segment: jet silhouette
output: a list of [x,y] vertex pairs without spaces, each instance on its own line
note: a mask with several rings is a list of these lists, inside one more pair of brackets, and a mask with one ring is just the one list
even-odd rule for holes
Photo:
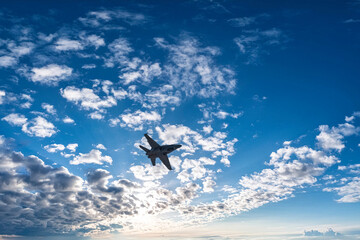
[[155,161],[157,157],[161,160],[164,165],[170,170],[172,170],[167,154],[181,147],[183,145],[163,145],[161,146],[149,136],[147,135],[149,134],[144,134],[148,142],[151,147],[151,150],[148,149],[140,145],[139,146],[141,149],[145,151],[147,156],[151,159],[152,165],[155,166]]

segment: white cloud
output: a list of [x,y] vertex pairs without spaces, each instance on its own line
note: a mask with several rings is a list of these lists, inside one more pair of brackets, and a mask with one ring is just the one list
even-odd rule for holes
[[352,122],[355,118],[355,116],[349,116],[351,117],[345,116],[345,121],[348,122]]
[[213,189],[216,184],[216,182],[210,177],[206,177],[204,181],[203,182],[203,191],[207,193],[215,192],[214,191],[214,189]]
[[67,115],[64,119],[63,117],[63,122],[68,124],[72,124],[76,122],[75,121],[69,117]]
[[146,124],[150,124],[152,122],[157,122],[161,120],[161,115],[156,112],[157,111],[145,112],[140,111],[142,110],[138,110],[132,113],[126,113],[122,114],[119,116],[121,119],[120,126],[125,127],[133,128],[135,130],[142,130],[144,125]]
[[13,113],[11,114],[10,114],[2,118],[2,120],[7,121],[9,124],[17,126],[21,126],[25,124],[27,122],[27,118],[23,115],[21,114]]
[[72,73],[73,69],[64,65],[50,64],[41,68],[32,68],[32,73],[30,77],[33,82],[38,82],[42,84],[53,86],[56,86],[59,82],[68,78],[72,75]]
[[79,155],[74,157],[74,159],[70,161],[70,164],[74,165],[85,164],[97,164],[101,165],[105,163],[113,164],[112,163],[112,158],[109,156],[102,156],[102,152],[96,149],[94,149],[89,152],[90,153],[82,154],[84,153],[79,153]]
[[65,146],[61,144],[52,144],[50,145],[46,145],[44,148],[45,150],[49,152],[54,153],[58,151],[63,151],[65,148]]
[[102,144],[98,144],[97,143],[96,148],[104,150],[107,150],[105,146]]
[[156,63],[149,65],[145,64],[141,65],[138,69],[134,71],[126,72],[119,76],[120,79],[124,80],[123,84],[127,85],[135,81],[137,81],[141,83],[150,83],[154,77],[160,76],[162,72],[162,70],[159,64],[160,63]]
[[4,99],[6,95],[6,92],[4,90],[0,90],[0,104],[3,104],[4,103]]
[[34,47],[34,44],[30,42],[23,42],[18,45],[17,46],[14,42],[10,42],[8,45],[9,50],[17,57],[21,57],[21,56],[30,54],[32,51]]
[[78,147],[78,144],[76,143],[71,143],[73,144],[69,144],[65,147],[72,152],[75,152],[77,147]]
[[145,93],[144,103],[143,105],[144,107],[153,108],[161,106],[163,107],[169,105],[179,105],[181,101],[181,95],[179,91],[174,91],[174,89],[172,85],[165,84],[159,88],[154,90],[150,90]]
[[89,116],[92,120],[93,119],[99,120],[104,119],[104,116],[99,112],[93,112],[89,114]]
[[96,68],[96,65],[94,64],[86,64],[81,67],[84,69],[91,69]]
[[56,110],[55,110],[54,106],[47,103],[42,103],[41,107],[45,110],[50,114],[54,115],[56,114]]
[[108,108],[117,105],[115,98],[111,96],[107,96],[102,99],[97,95],[96,95],[92,89],[86,88],[79,89],[74,86],[69,86],[64,89],[60,90],[61,95],[68,101],[72,102],[78,105],[86,110],[99,110],[104,108]]
[[114,64],[119,64],[121,66],[125,65],[129,62],[128,55],[130,53],[134,51],[127,39],[123,38],[118,38],[108,45],[108,47],[111,53],[111,55],[105,58],[104,57],[105,65],[105,66],[109,67],[113,67],[116,65]]
[[160,139],[164,141],[167,144],[174,144],[178,143],[182,144],[181,150],[191,154],[201,147],[205,151],[212,152],[212,158],[221,157],[221,162],[228,166],[230,165],[229,157],[235,153],[234,144],[238,141],[235,137],[233,140],[225,142],[226,134],[221,132],[214,132],[212,136],[204,137],[200,133],[196,132],[185,126],[181,125],[174,125],[164,124],[163,129],[160,127],[155,127]]
[[220,119],[224,119],[228,117],[229,116],[236,119],[243,114],[242,112],[236,113],[231,113],[233,114],[224,111],[222,110],[217,111],[219,112],[212,113],[210,113]]
[[18,59],[16,57],[10,56],[1,56],[0,59],[0,67],[5,67],[3,68],[11,67],[17,64],[18,63]]
[[39,116],[35,118],[30,121],[26,121],[29,120],[23,115],[15,113],[14,113],[6,116],[7,117],[2,118],[2,120],[6,121],[10,124],[16,126],[22,126],[22,131],[26,133],[31,136],[43,137],[50,137],[57,132],[56,127],[50,122],[49,122],[44,118],[40,116]]
[[84,47],[82,43],[76,40],[72,40],[65,38],[61,38],[56,41],[55,46],[54,48],[58,51],[62,51],[77,50],[82,50]]
[[22,127],[22,131],[26,133],[31,136],[35,136],[44,138],[45,137],[50,137],[57,132],[56,127],[50,122],[49,122],[44,118],[40,116],[38,116],[30,121],[30,122],[25,123]]
[[111,91],[115,98],[119,100],[125,99],[125,98],[128,94],[125,90],[121,88],[117,88],[117,89],[112,88]]
[[94,46],[97,49],[102,46],[105,46],[105,42],[104,39],[99,36],[92,34],[93,35],[83,36],[82,37],[83,41],[88,45]]
[[207,125],[209,126],[204,126],[203,128],[203,132],[207,133],[205,134],[210,134],[212,132],[213,128],[212,129],[211,125]]
[[166,175],[170,172],[169,171],[163,164],[159,163],[154,166],[153,166],[149,164],[145,164],[145,166],[138,165],[130,167],[130,171],[133,173],[135,178],[145,181],[152,181],[156,180],[161,179]]
[[335,201],[339,202],[346,203],[360,202],[360,178],[358,177],[354,177],[349,182],[344,185],[340,187],[325,188],[324,191],[330,192],[332,191],[337,193],[341,198]]
[[341,150],[345,148],[345,143],[344,145],[343,140],[344,136],[348,136],[356,134],[360,131],[360,128],[348,123],[343,123],[345,124],[339,124],[338,127],[333,127],[331,128],[330,129],[328,125],[323,125],[319,126],[320,134],[316,136],[316,138],[320,147],[326,150],[336,150],[340,152]]
[[164,78],[168,78],[171,85],[172,85],[178,90],[183,92],[188,96],[192,96],[196,95],[207,98],[215,96],[222,92],[234,93],[234,89],[236,85],[236,81],[234,78],[235,73],[229,68],[217,65],[214,60],[214,57],[220,53],[219,49],[212,47],[200,47],[200,44],[197,39],[186,36],[182,36],[177,44],[170,44],[161,38],[155,38],[157,45],[162,48],[169,51],[169,62],[163,66]]

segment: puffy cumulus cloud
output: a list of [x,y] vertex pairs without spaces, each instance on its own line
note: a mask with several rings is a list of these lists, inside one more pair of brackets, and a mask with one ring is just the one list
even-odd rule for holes
[[56,114],[56,110],[53,105],[51,105],[47,103],[42,103],[41,106],[44,110],[46,110],[47,113],[54,115]]
[[257,64],[261,55],[268,54],[267,48],[279,45],[287,41],[287,36],[283,32],[283,31],[277,28],[271,28],[273,29],[261,30],[258,29],[254,30],[245,30],[242,35],[234,39],[235,44],[238,46],[239,50],[246,58],[245,63],[248,64]]
[[[203,179],[206,181],[206,178],[203,178],[207,175],[208,176],[213,174],[213,171],[206,168],[205,169],[205,165],[215,165],[216,162],[213,160],[205,157],[201,157],[198,159],[187,159],[187,158],[182,162],[181,167],[182,171],[178,174],[177,178],[182,182],[188,182],[192,180]],[[209,185],[210,183],[208,179]]]
[[57,131],[56,127],[50,122],[49,122],[44,118],[40,116],[39,116],[26,123],[22,126],[22,131],[26,133],[31,136],[35,136],[44,138],[46,137],[50,137],[56,133]]
[[70,164],[74,165],[85,164],[97,164],[101,165],[105,163],[113,164],[112,163],[112,158],[109,156],[103,156],[101,151],[97,150],[98,149],[94,149],[87,153],[79,153],[79,155],[74,157],[74,159],[70,161]]
[[161,115],[155,111],[147,112],[143,112],[140,110],[138,110],[132,113],[126,113],[122,114],[119,116],[121,120],[120,122],[120,126],[123,127],[127,127],[132,128],[135,130],[142,130],[145,124],[149,124],[153,122],[157,122],[161,120]]
[[2,234],[25,234],[41,232],[47,234],[59,233],[63,234],[79,232],[86,233],[97,230],[102,231],[106,229],[121,229],[128,219],[137,214],[141,202],[134,198],[130,191],[139,186],[125,179],[119,179],[110,183],[108,179],[112,178],[106,170],[97,169],[87,174],[87,181],[70,173],[65,167],[55,168],[46,164],[40,159],[34,156],[26,157],[20,153],[2,148],[0,152],[1,159],[0,164],[0,228]]
[[220,66],[215,63],[214,57],[220,54],[219,48],[211,47],[201,47],[197,39],[187,36],[182,36],[177,44],[170,44],[162,38],[155,38],[157,45],[161,48],[169,51],[169,56],[168,63],[165,64],[163,68],[164,75],[175,88],[183,92],[188,96],[193,96],[195,95],[208,98],[210,97],[214,97],[222,92],[234,93],[234,89],[236,85],[236,81],[234,78],[234,73],[229,67]]
[[14,126],[22,126],[22,131],[26,133],[31,136],[43,137],[50,137],[54,134],[55,134],[57,130],[55,126],[50,122],[49,122],[44,118],[40,116],[39,116],[35,118],[30,121],[26,121],[29,120],[23,115],[15,113],[12,113],[1,119],[3,120]]
[[105,118],[104,117],[102,113],[98,111],[97,111],[90,113],[88,116],[92,119],[100,120]]
[[104,150],[108,150],[107,149],[103,144],[98,144],[97,143],[96,148]]
[[64,123],[71,124],[75,123],[75,121],[71,118],[67,116],[65,116],[62,120]]
[[153,166],[149,164],[145,164],[145,166],[137,165],[130,167],[130,170],[133,174],[135,178],[145,181],[151,181],[161,179],[170,172],[168,170],[163,164],[157,164],[154,166]]
[[168,144],[182,143],[183,145],[181,149],[185,151],[186,153],[193,154],[196,150],[200,148],[205,151],[212,152],[214,158],[221,156],[222,160],[221,160],[225,165],[229,166],[230,164],[228,157],[233,155],[235,152],[234,145],[238,140],[235,138],[232,140],[226,142],[225,139],[227,136],[227,134],[222,132],[215,132],[210,136],[204,137],[199,133],[193,130],[188,127],[181,125],[172,125],[166,124],[161,127],[155,127],[160,139],[164,141]]
[[50,144],[52,145],[48,145],[44,146],[44,149],[49,152],[54,153],[59,151],[63,151],[65,148],[65,146],[61,144]]
[[15,113],[11,113],[13,114],[9,114],[1,119],[7,122],[12,125],[16,126],[20,126],[24,125],[27,121],[28,120],[24,115]]
[[328,125],[321,125],[319,128],[320,134],[316,136],[316,138],[320,147],[326,150],[336,150],[340,152],[345,148],[345,143],[344,145],[343,139],[344,137],[356,134],[360,131],[360,128],[353,125],[349,123],[345,123],[343,124],[339,124],[336,128],[335,126],[331,128],[330,129]]
[[64,89],[60,89],[61,96],[65,98],[67,101],[75,103],[77,105],[82,108],[86,110],[101,110],[105,108],[109,108],[117,105],[116,99],[112,96],[108,96],[101,98],[98,95],[94,93],[93,89],[85,88],[78,88],[74,86],[69,86]]
[[343,185],[344,186],[336,187],[324,188],[324,191],[329,192],[336,192],[342,198],[335,200],[338,202],[347,203],[360,202],[360,178],[358,177],[352,177],[350,181]]
[[72,152],[75,152],[78,146],[78,144],[76,143],[73,143],[69,144],[65,147]]
[[215,192],[214,191],[214,189],[213,189],[216,184],[216,182],[210,177],[206,177],[204,181],[203,182],[203,191],[207,193]]
[[73,71],[73,69],[64,65],[50,64],[40,68],[32,68],[30,73],[29,76],[31,80],[31,81],[40,83],[41,84],[52,86],[57,86],[60,81],[65,80],[71,76]]

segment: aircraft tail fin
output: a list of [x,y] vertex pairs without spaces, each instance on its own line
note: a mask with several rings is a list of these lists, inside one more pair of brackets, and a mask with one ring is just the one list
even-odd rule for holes
[[146,153],[150,151],[150,150],[140,145],[139,146],[140,148],[146,152]]

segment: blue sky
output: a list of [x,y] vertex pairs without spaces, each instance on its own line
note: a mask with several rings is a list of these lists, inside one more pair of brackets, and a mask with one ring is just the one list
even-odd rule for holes
[[[0,239],[318,239],[360,239],[360,161],[360,123],[359,79],[360,1],[317,2],[299,1],[78,1],[49,2],[45,1],[10,1],[2,3],[0,10],[0,108]],[[161,144],[182,144],[182,148],[169,155],[174,171],[169,171],[159,162],[154,168],[138,145],[147,144],[143,136],[146,132]]]

